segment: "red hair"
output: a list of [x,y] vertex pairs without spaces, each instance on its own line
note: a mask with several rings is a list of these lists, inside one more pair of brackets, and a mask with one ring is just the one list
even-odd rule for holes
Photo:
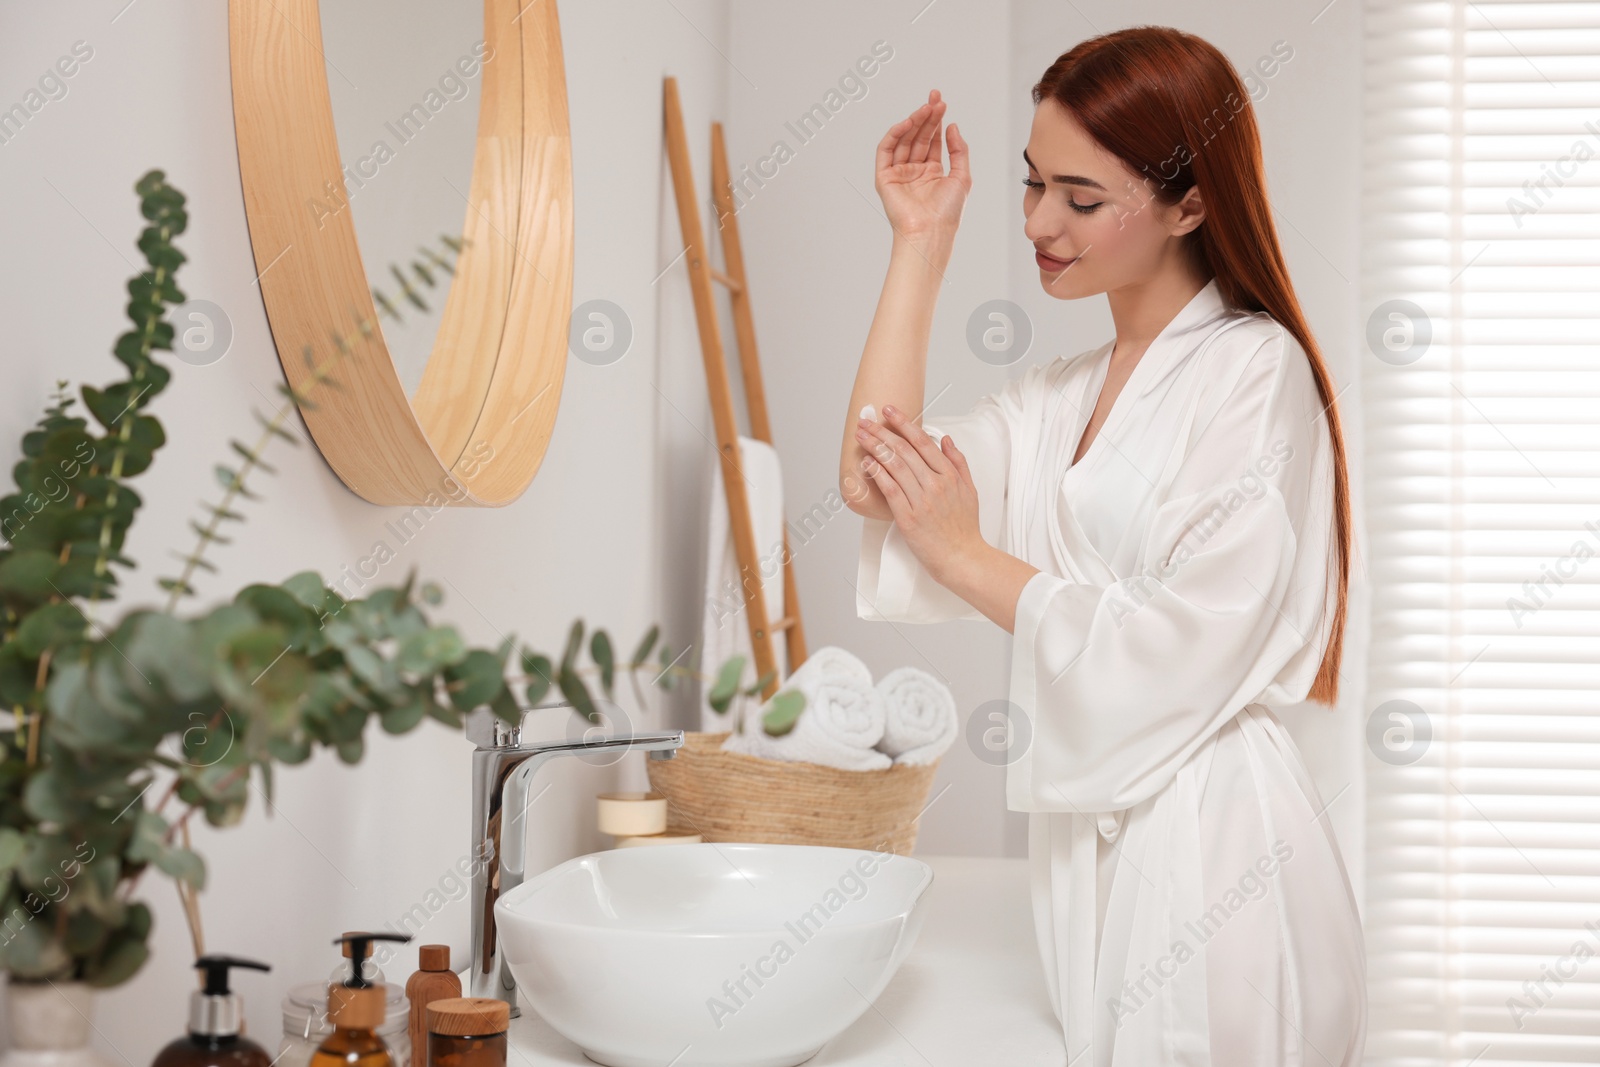
[[1202,224],[1183,237],[1185,250],[1200,275],[1216,279],[1221,294],[1232,307],[1251,312],[1265,311],[1297,340],[1308,358],[1324,408],[1333,448],[1337,576],[1331,634],[1308,699],[1330,705],[1336,702],[1347,607],[1352,528],[1345,446],[1332,381],[1289,279],[1267,199],[1259,132],[1247,89],[1227,57],[1204,39],[1168,27],[1136,26],[1087,39],[1056,59],[1031,91],[1035,105],[1048,98],[1063,108],[1094,140],[1144,178],[1148,192],[1160,203],[1171,206],[1196,186],[1207,212]]

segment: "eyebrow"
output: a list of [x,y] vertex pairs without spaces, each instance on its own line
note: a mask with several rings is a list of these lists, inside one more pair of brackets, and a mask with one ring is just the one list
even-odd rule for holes
[[[1088,187],[1102,191],[1107,191],[1103,185],[1089,178],[1075,175],[1051,175],[1050,180],[1054,182]],[[1029,156],[1025,147],[1022,153],[1026,163],[1035,170],[1038,170]]]

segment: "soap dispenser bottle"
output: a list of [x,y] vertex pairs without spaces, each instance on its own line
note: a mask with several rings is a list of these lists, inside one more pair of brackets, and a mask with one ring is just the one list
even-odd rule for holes
[[363,964],[374,940],[408,942],[412,937],[403,934],[354,932],[333,940],[335,944],[349,943],[352,973],[342,983],[329,985],[327,1018],[335,1028],[312,1056],[308,1067],[402,1067],[395,1063],[388,1047],[375,1031],[385,1021],[386,997],[383,987],[368,980],[363,974]]
[[152,1062],[152,1067],[270,1067],[272,1059],[263,1048],[241,1034],[243,1014],[241,999],[229,989],[229,973],[232,968],[243,967],[266,971],[271,968],[259,962],[225,956],[201,956],[194,965],[205,972],[203,988],[191,994],[188,1035],[169,1043]]

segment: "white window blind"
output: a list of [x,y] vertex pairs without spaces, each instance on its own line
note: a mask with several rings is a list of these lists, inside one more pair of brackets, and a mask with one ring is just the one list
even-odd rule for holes
[[1600,3],[1367,0],[1362,308],[1375,354],[1363,356],[1369,565],[1373,605],[1366,915],[1370,1002],[1368,1065],[1464,1065],[1600,1064]]

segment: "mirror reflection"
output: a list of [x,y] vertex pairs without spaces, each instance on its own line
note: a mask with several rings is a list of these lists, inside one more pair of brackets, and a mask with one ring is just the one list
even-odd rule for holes
[[482,5],[474,3],[442,4],[425,0],[397,0],[379,5],[348,0],[325,0],[321,5],[324,51],[345,187],[326,189],[327,196],[310,207],[320,224],[347,210],[352,219],[384,338],[408,397],[416,393],[437,340],[444,309],[461,258],[472,253],[463,242],[485,66],[494,61],[494,50],[485,40]]

